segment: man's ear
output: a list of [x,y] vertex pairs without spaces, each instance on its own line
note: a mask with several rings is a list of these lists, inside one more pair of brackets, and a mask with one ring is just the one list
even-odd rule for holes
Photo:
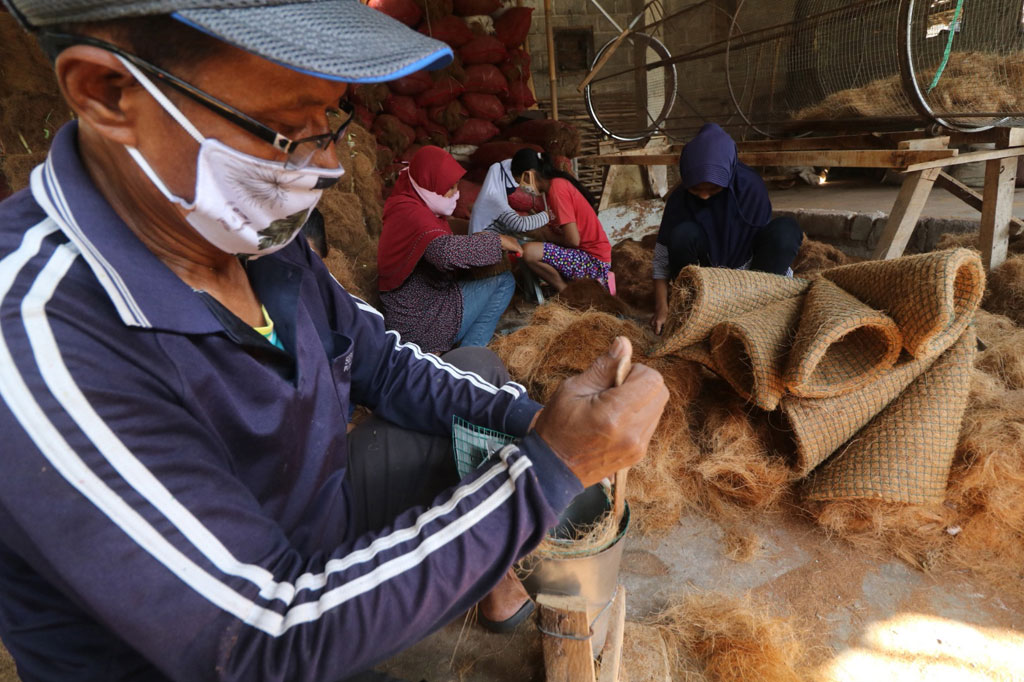
[[136,146],[138,141],[136,127],[139,99],[145,91],[113,53],[96,47],[84,45],[74,45],[62,51],[56,58],[55,67],[58,83],[63,95],[77,117],[105,138],[123,145]]

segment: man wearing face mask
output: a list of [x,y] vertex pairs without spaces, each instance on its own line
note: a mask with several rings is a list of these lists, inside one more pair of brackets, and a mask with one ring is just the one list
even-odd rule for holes
[[[386,329],[378,312],[341,289],[298,233],[323,189],[342,176],[334,150],[348,119],[345,84],[386,80],[451,61],[449,49],[352,0],[126,0],[4,0],[8,10],[37,35],[55,62],[56,79],[77,119],[57,132],[46,162],[32,172],[31,186],[0,204],[0,536],[0,634],[25,682],[41,680],[342,680],[361,673],[482,601],[495,620],[521,608],[505,577],[509,566],[537,543],[575,493],[642,457],[668,394],[656,372],[636,365],[622,387],[613,387],[616,362],[630,351],[620,340],[587,372],[566,382],[542,412],[516,383],[498,384],[427,354]],[[449,481],[432,452],[449,439],[453,415],[522,437],[459,484]],[[346,417],[352,404],[369,406],[380,429],[346,435]],[[413,431],[434,444],[394,449],[386,433]]]
[[489,232],[466,235],[454,235],[446,219],[453,213],[458,199],[458,182],[466,172],[451,155],[439,147],[427,146],[418,150],[398,179],[384,206],[382,231],[378,251],[378,282],[387,329],[397,330],[405,340],[416,344],[428,352],[446,352],[455,347],[486,346],[492,337],[501,315],[507,307],[515,288],[511,272],[478,279],[466,277],[470,268],[497,265],[502,259],[503,252],[522,253],[517,239]]

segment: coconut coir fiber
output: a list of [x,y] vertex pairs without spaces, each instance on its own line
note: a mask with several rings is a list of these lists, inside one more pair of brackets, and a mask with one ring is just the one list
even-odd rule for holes
[[731,682],[741,680],[756,680],[760,682],[798,682],[809,678],[806,653],[799,642],[797,632],[790,621],[771,615],[765,607],[754,603],[750,597],[739,599],[720,594],[696,592],[676,597],[649,621],[659,629],[666,643],[673,670],[672,680],[694,679],[694,673],[709,682]]

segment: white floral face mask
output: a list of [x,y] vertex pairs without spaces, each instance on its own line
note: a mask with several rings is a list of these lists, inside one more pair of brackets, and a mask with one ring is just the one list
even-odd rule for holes
[[238,151],[214,139],[204,137],[179,109],[135,66],[119,56],[123,64],[169,114],[200,143],[196,172],[195,197],[191,203],[171,192],[136,148],[126,147],[131,156],[150,180],[168,200],[186,210],[185,219],[196,231],[217,248],[231,254],[258,256],[270,254],[288,245],[299,232],[325,189],[336,183],[344,173],[344,168],[327,169],[316,167],[289,169],[282,163],[259,158]]

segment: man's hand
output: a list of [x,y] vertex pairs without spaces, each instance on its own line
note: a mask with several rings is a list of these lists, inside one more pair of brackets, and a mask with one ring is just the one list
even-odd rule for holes
[[633,465],[644,456],[669,395],[661,375],[656,371],[643,365],[635,364],[621,386],[614,388],[616,371],[620,358],[631,356],[632,348],[627,338],[617,337],[607,352],[596,360],[587,371],[562,383],[537,419],[536,431],[586,487],[614,474],[618,470]]
[[506,235],[499,235],[501,247],[503,251],[514,253],[521,256],[522,254],[522,249],[520,244],[516,238]]

